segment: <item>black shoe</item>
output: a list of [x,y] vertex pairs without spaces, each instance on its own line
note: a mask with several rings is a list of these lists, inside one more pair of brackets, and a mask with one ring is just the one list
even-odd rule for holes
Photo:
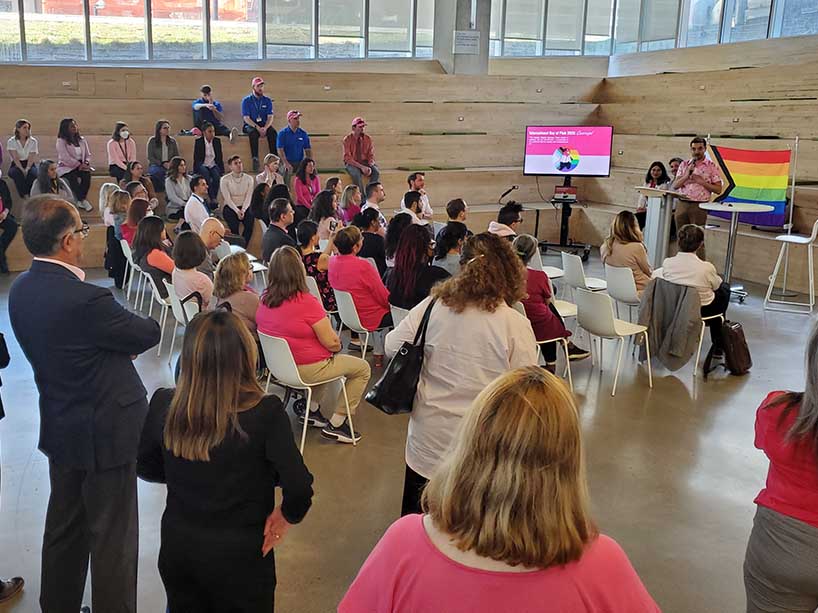
[[0,603],[5,603],[16,597],[23,589],[25,583],[22,577],[16,577],[6,580],[0,580]]
[[572,361],[580,360],[588,358],[591,355],[589,351],[580,348],[573,344],[574,343],[569,342],[568,347],[568,359]]
[[[323,428],[330,424],[321,414],[319,410],[311,411],[308,418],[308,425],[311,427],[318,427]],[[306,399],[300,398],[295,401],[293,405],[293,413],[297,416],[299,423],[304,423],[306,411]]]
[[714,348],[712,356],[713,360],[724,361],[725,357],[725,355],[723,349]]
[[[360,340],[354,339],[348,343],[348,350],[353,351],[362,351],[362,344]],[[366,352],[369,353],[374,351],[374,347],[371,345],[367,345]]]
[[[338,442],[350,444],[353,443],[353,439],[348,419],[345,419],[343,423],[340,426],[336,427],[329,423],[322,429],[321,434],[326,438],[333,439]],[[362,436],[360,432],[356,430],[354,439],[356,443],[359,441]]]
[[253,172],[258,173],[259,171],[259,160],[257,157],[253,157],[252,160]]
[[88,606],[82,606],[80,610],[80,613],[91,613],[91,608]]

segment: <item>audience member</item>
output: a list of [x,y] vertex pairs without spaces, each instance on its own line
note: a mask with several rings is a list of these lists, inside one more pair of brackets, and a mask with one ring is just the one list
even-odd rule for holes
[[126,123],[121,121],[116,123],[111,138],[107,143],[107,150],[109,170],[109,176],[114,177],[121,182],[125,175],[126,169],[129,162],[136,160],[136,145],[134,140],[130,136],[130,130]]
[[365,211],[358,213],[353,219],[352,224],[359,228],[362,234],[363,242],[361,249],[357,255],[362,258],[370,258],[375,261],[378,270],[379,276],[383,277],[387,269],[385,250],[385,240],[379,233],[380,227],[378,211],[373,208],[370,208]]
[[287,114],[287,125],[277,134],[277,149],[281,162],[281,167],[285,181],[289,186],[292,175],[300,165],[304,158],[313,158],[309,134],[300,127],[302,114],[299,110],[290,110]]
[[[116,184],[108,182],[101,185],[99,195],[99,205],[100,215],[106,228],[106,246],[103,259],[104,268],[108,271],[108,276],[114,280],[117,289],[122,289],[127,269],[127,262],[118,236],[119,226],[124,221],[124,217],[120,217],[118,226],[111,210],[109,200],[111,195],[121,190]],[[127,212],[128,201],[122,204]]]
[[246,246],[250,244],[255,223],[255,219],[250,207],[255,183],[250,175],[243,173],[243,165],[240,156],[234,155],[229,158],[228,163],[231,172],[222,177],[220,191],[224,204],[222,211],[222,215],[232,234],[239,235],[240,225],[244,225],[241,235],[244,239]]
[[[702,260],[696,253],[704,242],[704,231],[696,224],[688,224],[679,228],[678,233],[679,254],[663,260],[663,266],[655,270],[652,276],[665,279],[667,281],[694,288],[698,291],[701,303],[701,315],[705,317],[719,314],[724,315],[729,305],[730,295],[729,284],[723,283],[713,264]],[[721,328],[721,322],[717,319],[707,321],[714,349],[714,356],[718,359],[723,358],[723,342]]]
[[210,217],[203,222],[199,235],[203,242],[207,251],[207,255],[205,259],[197,269],[213,280],[217,265],[222,258],[232,253],[229,244],[225,239],[226,230],[221,221],[214,217]]
[[324,189],[328,190],[333,192],[337,203],[341,203],[340,202],[343,192],[343,186],[339,177],[335,176],[329,178],[326,180]]
[[228,303],[232,312],[237,315],[256,340],[258,339],[256,320],[256,314],[259,304],[259,295],[251,286],[253,279],[253,271],[249,257],[244,251],[226,256],[220,260],[215,271],[213,290],[213,296],[217,299],[215,304],[216,308]]
[[[220,310],[196,316],[187,327],[182,347],[180,375],[176,389],[158,389],[153,396],[139,448],[139,474],[143,479],[167,484],[168,496],[162,520],[159,571],[166,591],[169,613],[216,610],[223,611],[273,611],[276,580],[274,556],[268,554],[281,543],[289,527],[303,519],[311,505],[313,479],[298,451],[281,401],[275,396],[265,394],[256,379],[257,345],[237,315]],[[275,507],[275,487],[281,487],[281,506]]]
[[19,195],[24,198],[30,195],[31,189],[38,176],[37,164],[39,151],[37,139],[31,136],[31,123],[25,119],[18,119],[15,124],[14,135],[7,140],[7,151],[11,159],[8,174],[15,184]]
[[174,268],[174,262],[171,256],[172,245],[166,234],[164,223],[159,217],[153,216],[145,217],[139,222],[132,246],[133,259],[140,269],[152,277],[159,293],[163,298],[167,298],[167,291],[163,281],[171,282]]
[[9,319],[15,335],[33,371],[40,397],[39,448],[48,458],[50,492],[42,547],[40,605],[43,611],[80,611],[90,562],[92,599],[95,611],[137,611],[138,518],[136,465],[139,437],[148,408],[145,390],[132,359],[160,342],[160,325],[153,319],[142,317],[121,306],[108,289],[84,281],[82,265],[84,242],[90,230],[74,207],[58,197],[47,195],[29,200],[22,216],[23,238],[28,251],[34,256],[30,269],[16,278],[9,292]]
[[176,156],[171,159],[167,174],[165,181],[166,205],[165,211],[170,219],[179,219],[183,217],[186,203],[190,199],[192,192],[190,186],[191,177],[187,173],[186,159]]
[[310,158],[304,158],[300,163],[295,173],[295,177],[293,183],[293,188],[296,199],[296,204],[306,207],[307,209],[311,208],[313,199],[321,190],[320,178],[316,170],[315,162]]
[[129,246],[132,246],[139,222],[147,216],[151,215],[150,210],[150,202],[141,198],[131,199],[128,208],[125,223],[121,224],[120,229],[121,238],[125,239]]
[[[447,215],[449,223],[456,222],[466,226],[466,222],[468,211],[468,204],[461,198],[457,198],[448,202],[446,206]],[[471,236],[473,233],[466,228],[467,236]]]
[[395,266],[386,270],[383,281],[389,292],[389,303],[403,309],[411,309],[428,296],[434,285],[451,275],[444,269],[430,264],[434,251],[431,238],[425,227],[414,225],[405,229],[401,236],[395,256]]
[[366,197],[366,201],[361,208],[361,212],[369,208],[373,208],[379,212],[379,220],[381,231],[381,235],[384,237],[387,229],[387,221],[380,209],[380,204],[386,200],[386,195],[382,183],[373,180],[368,183],[365,191]]
[[159,203],[152,181],[149,177],[144,177],[144,168],[140,161],[130,161],[127,165],[123,178],[120,182],[120,187],[129,191],[128,186],[133,183],[141,185],[144,195],[131,193],[133,198],[142,197],[149,201],[152,211],[158,207]]
[[429,226],[429,222],[422,218],[421,201],[422,194],[417,191],[409,191],[404,194],[401,203],[401,208],[397,214],[405,214],[411,217],[412,223],[425,226],[427,231],[432,235],[433,229]]
[[148,140],[147,147],[148,173],[153,183],[155,192],[164,192],[167,173],[171,166],[172,160],[180,155],[177,142],[170,134],[170,124],[167,120],[161,119],[156,122],[154,135]]
[[669,175],[671,179],[675,178],[678,172],[678,168],[683,161],[683,159],[678,157],[674,157],[669,160],[668,165],[670,171]]
[[304,220],[299,224],[297,231],[298,245],[307,275],[315,278],[324,309],[329,313],[338,311],[334,293],[328,278],[329,261],[334,249],[333,240],[336,232],[331,233],[323,250],[319,250],[319,243],[318,224],[311,220]]
[[395,265],[395,261],[396,253],[403,231],[410,226],[413,225],[411,217],[407,215],[395,215],[390,221],[385,233],[385,259],[387,267],[391,267]]
[[449,613],[550,610],[563,612],[618,611],[632,613],[660,613],[620,545],[599,532],[590,516],[578,413],[572,394],[557,379],[532,365],[500,375],[475,399],[453,441],[452,450],[433,475],[423,495],[424,515],[409,515],[392,524],[366,560],[339,607],[339,613],[363,611],[445,611]]
[[363,239],[360,231],[355,225],[341,230],[336,234],[334,243],[338,253],[330,258],[329,269],[329,279],[332,289],[350,292],[362,325],[366,330],[373,331],[374,363],[376,367],[382,367],[384,351],[382,330],[393,325],[389,305],[389,292],[384,285],[376,269],[367,262],[357,256],[363,244]]
[[764,452],[770,462],[765,484],[754,501],[757,507],[744,562],[744,580],[748,612],[757,613],[764,611],[814,611],[818,606],[818,595],[814,588],[818,583],[818,569],[815,558],[818,547],[818,403],[818,329],[813,325],[806,347],[806,384],[803,392],[777,391],[769,393],[757,410],[755,424],[755,446]]
[[113,216],[110,208],[109,197],[115,192],[120,191],[120,187],[116,183],[106,182],[100,188],[98,199],[98,205],[99,213],[106,227],[113,227],[114,223]]
[[207,257],[207,249],[198,234],[190,231],[184,231],[179,234],[173,247],[172,256],[174,263],[174,268],[172,274],[172,283],[177,296],[181,301],[197,291],[201,297],[201,311],[206,310],[210,306],[213,290],[213,282],[207,275],[197,270]]
[[56,147],[58,157],[57,172],[58,176],[66,181],[74,196],[71,202],[76,202],[78,207],[86,211],[91,211],[94,207],[87,201],[87,195],[90,188],[92,167],[90,148],[85,138],[81,136],[77,123],[71,118],[63,118],[60,123]]
[[343,160],[345,167],[353,182],[358,186],[361,193],[365,193],[363,177],[368,177],[369,184],[379,182],[379,170],[374,158],[374,149],[371,137],[365,133],[366,121],[361,117],[356,117],[352,120],[351,132],[343,138]]
[[266,139],[270,153],[276,153],[277,132],[273,127],[274,109],[272,100],[264,94],[264,80],[258,76],[253,78],[251,82],[252,90],[250,94],[243,98],[241,105],[241,111],[244,123],[243,131],[249,138],[254,173],[259,171],[259,141],[262,136]]
[[[671,179],[666,170],[664,164],[660,161],[654,161],[650,166],[646,174],[644,187],[659,189],[668,189],[670,186]],[[647,197],[640,194],[638,198],[636,214],[640,229],[644,229],[647,213]]]
[[0,234],[0,273],[5,274],[9,273],[8,264],[6,254],[7,249],[12,242],[18,230],[18,225],[16,220],[10,209],[2,199],[0,199],[0,230],[2,230],[2,234]]
[[[499,375],[513,368],[537,364],[536,341],[529,321],[510,306],[526,295],[526,270],[509,242],[493,234],[483,233],[469,238],[464,245],[462,260],[464,264],[459,274],[437,285],[431,292],[435,301],[427,327],[425,356],[410,420],[406,446],[406,466],[402,508],[402,515],[420,512],[420,491],[442,461],[469,406],[483,389]],[[414,308],[386,338],[387,356],[392,357],[405,342],[413,342],[417,329],[432,298],[427,298]]]
[[[571,337],[572,333],[566,328],[563,320],[553,303],[553,287],[545,271],[532,269],[528,266],[539,248],[537,238],[524,234],[516,237],[511,245],[526,267],[526,296],[521,300],[526,315],[530,322],[537,342],[542,343],[547,340]],[[546,369],[553,373],[556,369],[557,353],[557,342],[552,342],[539,345],[546,363]],[[590,352],[582,349],[569,342],[567,359],[572,360],[584,359],[590,356]]]
[[261,184],[265,184],[269,187],[278,184],[289,184],[289,179],[285,182],[284,177],[279,173],[280,165],[280,161],[279,157],[271,153],[267,153],[263,160],[263,168],[262,172],[256,175],[256,183]]
[[273,200],[270,206],[270,224],[262,239],[262,261],[268,263],[274,251],[280,247],[285,246],[290,246],[295,247],[296,243],[287,230],[294,220],[294,210],[289,200],[284,198],[278,198]]
[[449,221],[439,233],[436,240],[434,264],[439,267],[445,270],[452,276],[456,275],[459,271],[461,266],[460,262],[463,245],[467,237],[467,229],[465,224],[455,221]]
[[522,215],[523,205],[513,201],[502,206],[498,213],[497,221],[491,221],[488,228],[488,232],[511,240],[517,235],[517,231],[523,220]]
[[189,181],[191,195],[184,207],[184,218],[193,232],[198,234],[201,230],[202,225],[206,219],[210,217],[209,209],[206,203],[206,199],[208,191],[208,184],[204,177],[197,175],[193,175]]
[[250,210],[254,218],[262,221],[265,225],[269,225],[269,208],[264,206],[271,188],[266,182],[262,182],[255,185],[251,197],[250,206]]
[[228,128],[224,123],[224,115],[221,103],[215,98],[210,85],[203,85],[200,89],[200,97],[192,102],[194,126],[204,132],[204,123],[210,123],[214,128],[215,134],[219,136],[228,136],[230,141],[233,142],[237,131],[235,128]]
[[641,297],[642,292],[650,281],[653,271],[647,257],[647,251],[643,241],[643,237],[637,221],[637,215],[629,211],[620,211],[615,217],[611,225],[610,234],[600,247],[600,256],[603,263],[616,267],[631,268],[638,295]]
[[[346,392],[350,414],[354,415],[367,386],[370,376],[370,368],[367,362],[357,357],[341,354],[342,344],[321,304],[307,289],[305,271],[300,254],[294,247],[284,246],[274,252],[270,264],[267,289],[263,292],[256,318],[259,332],[272,336],[283,338],[287,341],[301,377],[305,383],[315,383],[341,376],[345,377]],[[362,434],[356,429],[353,439],[352,428],[347,418],[343,392],[339,382],[315,387],[313,397],[318,407],[307,407],[305,400],[295,401],[294,412],[302,423],[306,419],[310,426],[322,428],[321,435],[341,443],[352,443],[360,440]],[[322,416],[322,407],[325,412],[331,411],[329,420]]]
[[53,160],[45,159],[38,164],[38,174],[37,179],[32,186],[30,196],[45,195],[53,195],[65,200],[84,210],[90,210],[77,204],[76,198],[67,181],[59,176],[58,166]]
[[115,238],[119,241],[123,239],[122,228],[126,224],[129,209],[131,202],[131,198],[127,191],[118,189],[108,196],[108,207],[112,215]]
[[358,186],[354,184],[349,184],[343,190],[342,195],[340,200],[341,216],[345,224],[351,223],[357,214],[361,212],[361,200],[362,194]]
[[215,208],[216,201],[220,186],[220,180],[225,171],[220,138],[215,136],[214,125],[204,122],[202,130],[202,136],[196,139],[194,146],[194,172],[206,179],[208,185],[209,205],[211,209]]
[[337,205],[334,192],[329,190],[321,190],[315,197],[308,218],[317,224],[319,240],[327,240],[337,227],[343,225],[338,219]]
[[[407,181],[410,192],[418,192],[420,195],[420,213],[418,213],[418,218],[425,220],[431,220],[433,217],[433,210],[430,204],[428,196],[425,190],[425,172],[413,172],[408,176]],[[404,197],[401,202],[402,209],[407,207]]]

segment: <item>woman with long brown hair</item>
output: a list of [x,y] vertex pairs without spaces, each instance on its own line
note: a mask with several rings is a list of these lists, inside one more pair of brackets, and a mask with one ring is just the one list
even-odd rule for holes
[[[196,316],[186,329],[180,362],[180,376],[176,389],[159,389],[152,398],[141,440],[138,461],[138,475],[148,481],[167,483],[168,492],[166,508],[162,520],[159,569],[167,594],[170,613],[217,610],[272,612],[276,579],[272,548],[279,545],[291,525],[301,521],[311,505],[313,479],[295,445],[289,420],[278,397],[266,396],[256,380],[257,345],[243,323],[235,314],[219,310]],[[282,488],[282,505],[275,507],[275,487]]]
[[637,290],[639,296],[650,281],[653,270],[648,260],[644,240],[635,214],[626,210],[618,213],[612,222],[610,233],[603,243],[600,248],[600,255],[603,263],[616,267],[631,268]]
[[339,612],[445,611],[449,613],[492,613],[502,611],[559,611],[565,613],[600,611],[643,613],[659,611],[617,542],[599,533],[590,516],[577,408],[570,392],[560,380],[540,368],[530,366],[505,373],[488,385],[475,399],[445,460],[439,465],[423,494],[424,515],[407,515],[392,525],[367,559],[339,607]]
[[406,467],[402,509],[402,515],[419,512],[421,490],[442,460],[468,407],[487,384],[511,368],[538,364],[536,342],[529,320],[510,306],[526,296],[526,273],[520,258],[516,256],[509,241],[493,234],[484,233],[469,237],[464,246],[460,274],[436,285],[428,298],[419,303],[386,338],[386,355],[391,358],[405,342],[412,342],[426,310],[434,299],[427,330],[425,356],[409,424],[405,453]]

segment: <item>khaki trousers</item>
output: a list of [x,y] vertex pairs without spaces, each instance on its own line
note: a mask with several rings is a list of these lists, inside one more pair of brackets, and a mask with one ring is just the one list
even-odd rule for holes
[[[699,207],[699,203],[686,200],[677,200],[676,209],[674,213],[674,217],[677,233],[685,224],[694,224],[704,228],[706,221],[708,212]],[[705,247],[703,243],[697,254],[702,260],[706,260],[705,255]]]
[[[354,415],[365,391],[371,375],[370,366],[366,361],[360,358],[344,354],[336,354],[326,360],[306,365],[298,365],[298,371],[303,381],[310,384],[340,376],[344,376],[346,380],[346,387],[350,413]],[[313,388],[313,399],[324,409],[323,413],[325,417],[334,413],[345,415],[346,409],[341,381],[326,384]],[[326,409],[331,409],[332,413],[327,414]]]

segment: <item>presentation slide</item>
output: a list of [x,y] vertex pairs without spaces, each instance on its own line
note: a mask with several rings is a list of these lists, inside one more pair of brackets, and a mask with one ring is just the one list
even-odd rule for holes
[[609,126],[527,126],[526,131],[524,166],[524,175],[550,175],[609,176],[610,172],[613,127]]

